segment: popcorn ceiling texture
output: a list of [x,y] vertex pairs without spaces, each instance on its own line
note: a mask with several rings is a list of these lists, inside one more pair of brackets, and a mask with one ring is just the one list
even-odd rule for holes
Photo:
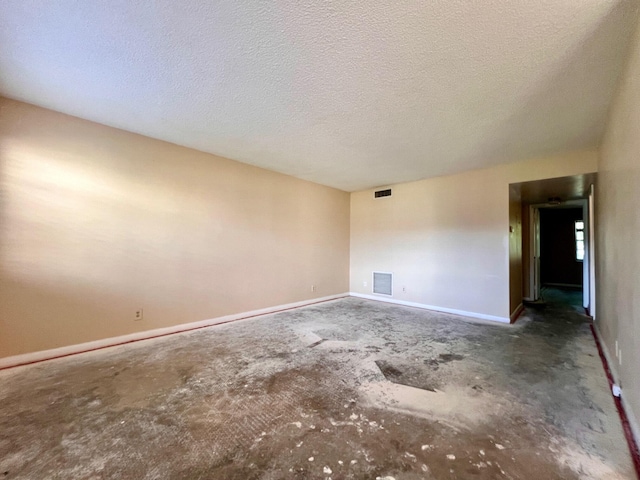
[[625,55],[636,2],[629,0],[546,1],[542,2],[489,0],[481,2],[462,0],[407,2],[181,1],[85,1],[5,0],[0,6],[0,95],[350,191],[455,172],[567,150],[597,146]]

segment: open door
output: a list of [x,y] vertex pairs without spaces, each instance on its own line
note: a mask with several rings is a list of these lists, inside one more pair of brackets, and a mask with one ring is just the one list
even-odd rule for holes
[[589,224],[588,235],[588,240],[589,248],[587,252],[589,263],[588,275],[589,281],[589,288],[588,313],[595,321],[596,317],[596,299],[595,276],[595,214],[594,210],[595,204],[595,187],[591,183],[588,198],[588,220]]

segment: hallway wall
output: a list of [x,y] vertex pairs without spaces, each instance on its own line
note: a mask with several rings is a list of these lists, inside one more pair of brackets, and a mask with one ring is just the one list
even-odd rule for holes
[[[640,28],[634,37],[626,70],[613,106],[608,126],[600,153],[598,186],[596,190],[597,274],[597,326],[609,352],[623,390],[622,398],[628,414],[633,417],[636,438],[640,440],[640,351],[640,101]],[[616,351],[616,341],[619,347]]]
[[522,238],[523,229],[522,206],[520,194],[520,190],[510,185],[509,188],[509,284],[510,298],[509,309],[510,315],[513,315],[518,309],[522,303],[524,293],[523,288],[523,236]]

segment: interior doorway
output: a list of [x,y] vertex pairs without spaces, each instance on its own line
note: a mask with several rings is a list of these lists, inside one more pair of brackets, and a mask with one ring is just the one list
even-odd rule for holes
[[594,249],[591,223],[589,219],[589,198],[564,201],[559,204],[551,203],[529,205],[530,215],[535,223],[530,227],[534,233],[530,235],[530,263],[529,275],[536,283],[530,286],[529,296],[524,292],[524,300],[531,302],[544,301],[544,287],[550,288],[576,290],[582,296],[582,306],[588,315],[592,309],[592,291],[591,284],[595,281],[592,251]]
[[[543,301],[545,286],[548,294],[551,289],[567,289],[572,302],[581,297],[582,306],[588,314],[593,315],[595,303],[595,280],[593,211],[596,173],[548,179],[510,185],[510,223],[512,223],[518,209],[521,222],[521,234],[510,242],[510,296],[512,321],[519,311],[515,306],[520,298],[522,303]],[[512,266],[521,260],[520,269]],[[513,228],[510,224],[510,233]]]

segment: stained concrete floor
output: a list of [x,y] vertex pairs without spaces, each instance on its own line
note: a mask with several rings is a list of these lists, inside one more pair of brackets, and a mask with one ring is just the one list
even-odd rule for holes
[[454,316],[353,298],[348,298],[244,321],[0,372],[0,478],[13,479],[456,479],[634,479],[630,457],[586,317],[562,304],[561,294],[544,305],[528,309],[514,326],[484,323]]

